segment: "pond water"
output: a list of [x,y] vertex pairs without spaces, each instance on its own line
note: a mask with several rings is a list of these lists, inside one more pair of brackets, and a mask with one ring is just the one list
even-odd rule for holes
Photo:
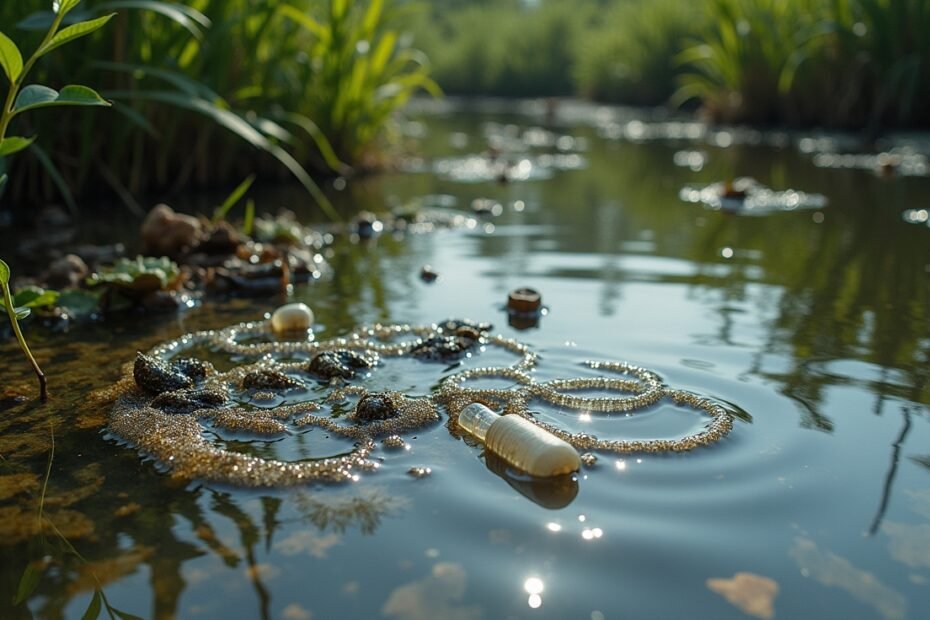
[[[175,316],[128,315],[59,335],[33,329],[27,334],[51,379],[52,401],[44,407],[32,402],[3,411],[0,433],[0,617],[81,617],[99,588],[112,607],[144,618],[474,618],[923,618],[930,616],[930,433],[927,384],[930,349],[930,229],[905,220],[905,211],[930,208],[930,180],[918,177],[883,178],[865,169],[819,167],[787,139],[750,144],[620,139],[596,108],[556,118],[453,107],[416,114],[404,138],[426,155],[394,173],[354,182],[332,196],[345,209],[379,210],[415,199],[438,208],[468,211],[474,198],[500,202],[501,215],[478,218],[474,227],[358,243],[336,240],[330,278],[293,291],[317,313],[317,338],[330,338],[375,321],[423,324],[460,316],[493,323],[495,332],[524,341],[540,354],[538,378],[590,376],[583,360],[625,360],[657,372],[668,385],[714,398],[735,415],[732,433],[715,445],[680,454],[598,454],[598,462],[567,482],[545,485],[514,474],[440,422],[406,436],[409,450],[375,450],[383,466],[350,484],[257,490],[175,478],[106,431],[107,410],[88,395],[113,383],[136,352],[191,331],[259,319],[286,299],[211,301]],[[535,402],[531,408],[545,421],[606,438],[672,438],[701,429],[707,418],[663,401],[640,414],[597,416]],[[777,209],[750,217],[679,200],[679,190],[739,176],[752,177],[769,188],[824,195],[827,207]],[[463,367],[510,363],[506,354],[490,349],[456,367],[394,359],[373,374],[371,384],[421,396]],[[271,441],[219,433],[211,439],[228,448],[292,461],[344,452],[348,446],[311,429]],[[515,329],[501,309],[510,290],[527,285],[540,291],[548,311],[535,328]],[[507,157],[515,137],[534,146],[505,185],[483,157],[487,137]],[[265,188],[258,206],[313,213],[303,194],[289,188]],[[34,390],[12,341],[0,344],[6,386]],[[39,583],[26,603],[11,604],[25,573]],[[432,284],[419,279],[425,263],[440,275]],[[116,212],[123,236],[139,224]],[[115,234],[88,224],[87,238]],[[429,477],[409,476],[412,467],[429,467]]]

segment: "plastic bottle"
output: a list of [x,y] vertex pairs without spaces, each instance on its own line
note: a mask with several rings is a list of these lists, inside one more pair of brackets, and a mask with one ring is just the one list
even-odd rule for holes
[[531,422],[517,415],[507,415],[501,416],[479,403],[472,403],[463,408],[458,419],[458,424],[468,432],[484,443],[488,450],[494,453],[513,466],[533,476],[548,477],[566,474],[580,469],[581,463],[578,453],[571,445]]

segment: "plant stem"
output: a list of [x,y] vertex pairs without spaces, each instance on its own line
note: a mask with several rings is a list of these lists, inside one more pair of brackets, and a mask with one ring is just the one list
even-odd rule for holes
[[4,304],[5,305],[16,337],[22,350],[30,362],[38,379],[40,387],[40,400],[44,402],[48,400],[47,382],[44,374],[33,356],[19,327],[14,308],[8,284],[0,283],[0,288],[2,288]]

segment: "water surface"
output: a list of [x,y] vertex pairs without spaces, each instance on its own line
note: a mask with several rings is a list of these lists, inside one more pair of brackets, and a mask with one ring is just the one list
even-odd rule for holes
[[[187,332],[262,317],[285,298],[207,303],[176,316],[126,316],[59,335],[30,330],[34,351],[51,376],[52,401],[5,410],[0,427],[0,545],[0,610],[2,617],[80,617],[99,588],[114,608],[146,618],[591,618],[922,618],[930,615],[930,435],[927,404],[929,230],[904,221],[904,211],[930,207],[930,181],[917,177],[882,178],[866,170],[821,168],[791,146],[701,146],[701,165],[675,166],[676,153],[694,144],[613,139],[596,111],[562,120],[489,111],[453,111],[419,117],[407,136],[426,155],[400,172],[354,182],[332,196],[346,209],[378,210],[412,200],[466,211],[475,198],[493,198],[504,210],[470,228],[356,244],[340,239],[332,250],[333,277],[294,292],[317,313],[319,339],[339,335],[366,321],[428,323],[455,316],[487,321],[541,352],[540,378],[581,376],[583,359],[623,359],[657,371],[667,383],[724,401],[738,416],[732,434],[719,444],[683,455],[603,455],[568,488],[539,487],[511,475],[441,423],[410,438],[408,452],[379,452],[384,467],[352,485],[257,491],[176,479],[105,432],[107,408],[94,405],[87,394],[114,381],[135,352]],[[745,217],[678,201],[680,188],[749,175],[768,187],[825,194],[829,207]],[[533,406],[542,418],[608,438],[672,437],[701,428],[701,416],[662,403],[641,415],[591,419],[543,405]],[[555,143],[538,130],[518,180],[502,185],[474,163],[490,136],[506,155],[510,140],[533,127],[553,131]],[[422,395],[453,368],[397,360],[375,382]],[[535,329],[516,330],[500,309],[509,290],[525,285],[539,289],[549,310]],[[327,443],[312,432],[274,442],[245,443],[241,448],[288,460],[345,448]],[[309,218],[314,211],[294,188],[266,188],[259,208],[286,206]],[[13,342],[0,343],[7,386],[33,389]],[[40,576],[34,595],[23,605],[10,604],[27,565]],[[41,528],[35,516],[54,438],[53,454]],[[465,161],[480,178],[446,173],[456,161]],[[432,285],[418,278],[425,263],[441,275]],[[481,366],[503,359],[490,351],[467,363]],[[406,474],[414,466],[430,467],[432,475],[418,480]],[[540,155],[578,155],[561,167]]]

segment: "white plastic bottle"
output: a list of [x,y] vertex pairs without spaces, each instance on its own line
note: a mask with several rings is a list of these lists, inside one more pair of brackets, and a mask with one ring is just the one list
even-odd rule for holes
[[576,449],[566,442],[531,422],[517,415],[500,415],[479,403],[473,403],[463,408],[458,419],[458,425],[484,443],[487,448],[513,466],[524,471],[533,476],[544,477],[563,475],[580,469],[581,461]]

